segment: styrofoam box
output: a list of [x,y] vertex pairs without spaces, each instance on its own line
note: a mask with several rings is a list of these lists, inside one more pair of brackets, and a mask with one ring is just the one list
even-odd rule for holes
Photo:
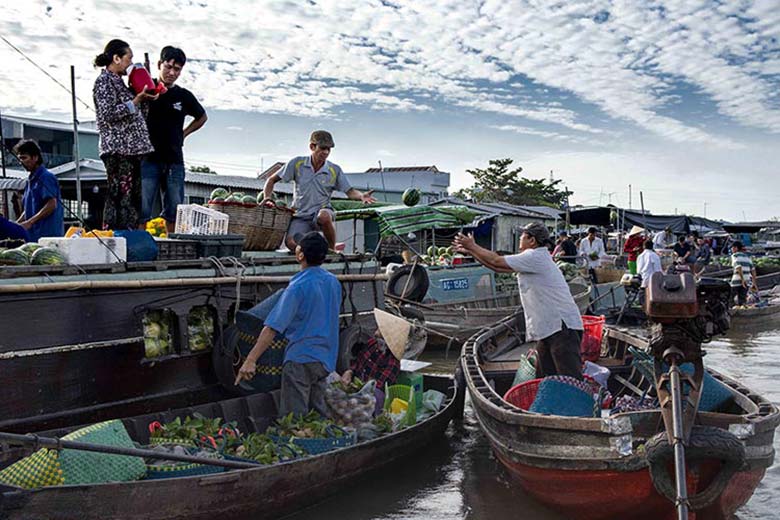
[[125,237],[99,238],[72,238],[51,237],[47,238],[39,238],[38,244],[55,249],[64,254],[69,265],[105,264],[126,262],[126,241]]

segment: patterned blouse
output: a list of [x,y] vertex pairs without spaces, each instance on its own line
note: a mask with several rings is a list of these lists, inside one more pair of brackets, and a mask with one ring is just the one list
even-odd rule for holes
[[103,68],[95,82],[93,90],[93,97],[96,109],[96,117],[99,134],[99,153],[101,157],[105,154],[134,155],[140,155],[149,153],[153,151],[143,113],[132,102],[134,97],[131,91],[124,83],[120,76]]

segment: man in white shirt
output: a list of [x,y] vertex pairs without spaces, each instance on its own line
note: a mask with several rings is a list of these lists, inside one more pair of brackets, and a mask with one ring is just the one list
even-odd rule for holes
[[504,256],[478,246],[471,235],[457,234],[453,245],[460,252],[472,255],[480,263],[497,272],[516,272],[526,326],[526,340],[537,341],[537,377],[564,375],[582,379],[582,360],[580,354],[580,347],[583,329],[582,319],[561,271],[555,264],[546,246],[549,240],[548,230],[541,223],[531,223],[524,227],[520,240],[520,253]]
[[639,256],[637,260],[637,269],[638,273],[641,278],[641,288],[646,288],[653,273],[662,271],[661,261],[659,256],[654,250],[654,241],[646,240],[644,244],[644,250]]
[[579,256],[586,258],[588,263],[588,270],[592,280],[596,283],[596,275],[594,269],[601,266],[601,257],[605,255],[605,248],[602,239],[596,236],[597,230],[595,227],[590,227],[586,236],[580,242],[578,249]]
[[675,237],[672,231],[671,226],[667,226],[664,230],[658,232],[654,235],[653,242],[653,249],[670,249],[674,246],[675,242]]

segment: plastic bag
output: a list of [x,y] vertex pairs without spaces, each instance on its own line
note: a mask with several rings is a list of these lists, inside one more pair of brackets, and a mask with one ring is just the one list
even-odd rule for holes
[[535,360],[536,361],[535,351],[534,352],[534,356],[521,356],[518,367],[512,385],[515,386],[519,384],[536,378]]
[[376,406],[375,381],[371,380],[364,385],[360,390],[354,393],[348,393],[337,386],[338,382],[327,386],[325,392],[325,400],[328,407],[328,416],[339,425],[353,428],[359,431],[364,428],[372,422]]
[[607,388],[607,382],[610,376],[610,370],[590,361],[585,361],[583,368],[583,374],[589,376],[602,387]]
[[190,351],[195,352],[208,349],[212,346],[214,331],[214,318],[208,306],[197,306],[192,309],[188,316],[188,346]]

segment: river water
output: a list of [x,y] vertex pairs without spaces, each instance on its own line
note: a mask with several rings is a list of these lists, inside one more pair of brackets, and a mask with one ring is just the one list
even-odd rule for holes
[[[350,490],[287,518],[301,520],[313,518],[341,520],[460,519],[484,519],[565,520],[561,516],[541,506],[517,488],[492,455],[489,445],[480,430],[467,399],[464,422],[451,425],[445,438],[416,457],[406,459],[365,477],[365,481],[355,485]],[[780,316],[745,325],[736,324],[726,337],[714,341],[707,346],[706,364],[742,381],[749,387],[778,404],[780,399]],[[736,515],[738,520],[777,518],[780,510],[780,466],[776,463],[769,470],[752,498]],[[422,359],[433,362],[432,371],[444,372],[453,371],[458,355],[452,351],[447,359],[443,353],[425,354]],[[780,435],[775,436],[775,449],[780,451]]]

